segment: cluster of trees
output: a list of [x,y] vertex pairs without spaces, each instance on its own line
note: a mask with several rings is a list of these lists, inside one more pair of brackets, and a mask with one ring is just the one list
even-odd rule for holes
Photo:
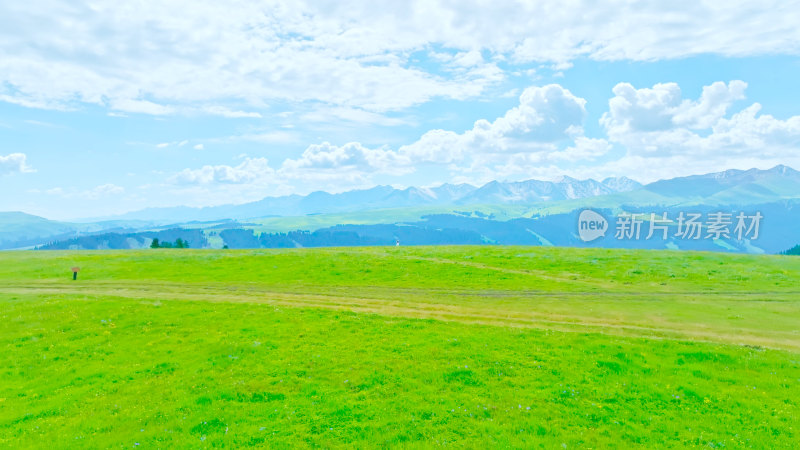
[[174,243],[168,242],[160,242],[158,238],[154,238],[149,248],[189,248],[189,242],[184,240],[180,238],[177,238]]
[[793,255],[800,256],[800,244],[799,244],[790,249],[783,252],[781,252],[781,254],[786,255]]

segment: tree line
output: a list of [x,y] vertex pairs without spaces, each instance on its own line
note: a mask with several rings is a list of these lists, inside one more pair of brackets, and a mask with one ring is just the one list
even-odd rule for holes
[[160,248],[189,248],[189,242],[184,240],[180,238],[177,238],[174,243],[166,241],[161,243],[158,238],[154,238],[151,243],[150,247],[155,249]]
[[800,244],[799,244],[788,250],[781,252],[781,254],[786,255],[791,255],[800,256]]

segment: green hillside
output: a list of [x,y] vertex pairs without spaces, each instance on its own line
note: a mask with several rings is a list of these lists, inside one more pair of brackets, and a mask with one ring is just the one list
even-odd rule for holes
[[0,212],[0,242],[5,241],[13,241],[28,238],[34,238],[40,236],[49,236],[72,232],[76,228],[71,224],[54,221],[31,215],[20,212]]
[[[474,448],[523,447],[569,448],[660,447],[792,448],[800,437],[800,258],[684,252],[514,247],[376,247],[284,250],[157,250],[114,252],[0,252],[0,447],[243,447],[268,445],[274,447],[456,446]],[[81,266],[77,282],[72,280],[71,266]]]

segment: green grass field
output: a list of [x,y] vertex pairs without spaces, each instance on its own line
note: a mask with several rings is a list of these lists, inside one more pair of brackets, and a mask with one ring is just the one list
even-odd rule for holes
[[[560,448],[658,447],[796,448],[800,434],[800,257],[678,252],[481,246],[264,250],[173,250],[69,252],[0,252],[0,447],[27,448],[305,447],[448,446],[476,448],[529,447]],[[70,266],[81,266],[78,281],[72,281]]]

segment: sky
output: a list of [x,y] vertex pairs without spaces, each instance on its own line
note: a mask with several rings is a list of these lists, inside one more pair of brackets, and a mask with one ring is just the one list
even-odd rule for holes
[[497,1],[180,1],[42,1],[0,3],[0,211],[20,211],[60,220],[108,216],[145,208],[183,205],[197,207],[254,201],[266,197],[325,190],[333,193],[385,184],[399,187],[535,179],[628,177],[641,182],[732,169],[769,168],[779,164],[800,168],[800,2],[794,1]]

